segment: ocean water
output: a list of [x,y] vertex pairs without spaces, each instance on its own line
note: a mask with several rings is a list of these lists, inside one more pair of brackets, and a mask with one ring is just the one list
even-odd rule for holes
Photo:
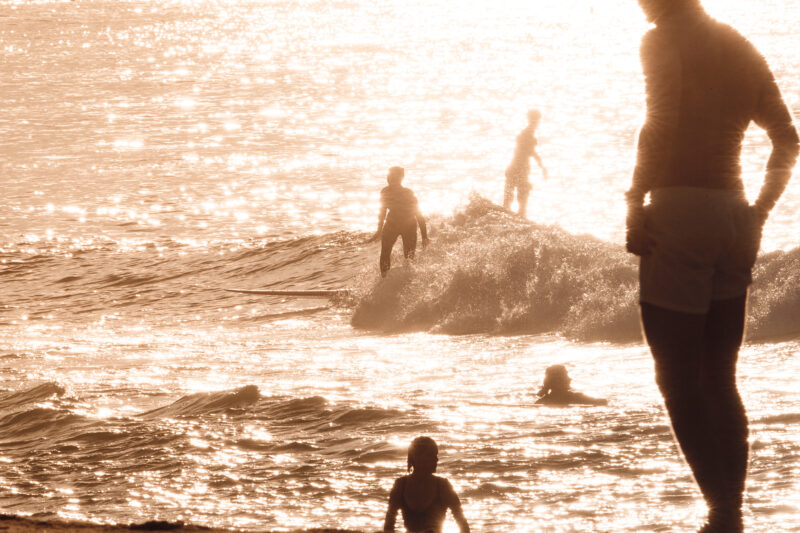
[[[637,321],[635,261],[622,250],[624,204],[644,102],[637,46],[647,26],[634,0],[538,2],[350,1],[0,0],[0,413],[0,508],[4,513],[122,523],[157,519],[256,529],[311,527],[380,529],[392,480],[404,473],[406,446],[415,435],[432,435],[441,446],[439,471],[457,488],[473,531],[692,531],[706,514],[701,498],[674,444]],[[740,387],[751,421],[751,462],[746,497],[748,532],[800,531],[800,389],[800,242],[800,180],[792,181],[767,226],[750,300],[747,343],[740,354]],[[800,108],[800,62],[794,30],[800,22],[800,7],[782,0],[705,0],[710,13],[738,28],[765,53],[795,116]],[[398,257],[388,279],[380,281],[372,234],[387,167],[401,164],[429,222],[433,242],[411,265]],[[546,182],[534,171],[529,223],[496,208],[516,136],[533,106],[543,110],[539,149],[551,176]],[[607,407],[542,408],[532,405],[546,366],[567,364],[575,389],[610,400]],[[748,196],[756,196],[770,147],[766,136],[754,127],[748,134],[741,163]],[[253,296],[222,291],[226,288],[353,289],[349,295],[331,300]]]

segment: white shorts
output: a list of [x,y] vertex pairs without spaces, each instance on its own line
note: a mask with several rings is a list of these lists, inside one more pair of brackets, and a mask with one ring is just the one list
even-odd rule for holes
[[640,259],[640,301],[671,310],[703,315],[708,312],[711,301],[738,297],[745,294],[752,280],[751,272],[761,241],[761,226],[753,209],[748,204],[743,192],[689,187],[659,188],[651,192],[651,203],[645,207],[645,228],[655,243],[652,253]]

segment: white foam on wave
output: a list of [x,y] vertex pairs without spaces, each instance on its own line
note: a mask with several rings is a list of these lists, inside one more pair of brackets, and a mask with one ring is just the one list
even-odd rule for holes
[[[352,316],[352,325],[357,328],[383,332],[426,331],[450,334],[557,334],[576,341],[634,342],[641,339],[638,312],[637,260],[620,246],[590,236],[570,234],[556,226],[545,226],[522,220],[479,196],[474,196],[466,208],[441,224],[432,245],[410,267],[394,269],[387,278],[363,289]],[[748,329],[751,341],[795,337],[800,333],[800,323],[796,320],[800,304],[800,248],[786,252],[775,252],[760,258],[754,273]]]

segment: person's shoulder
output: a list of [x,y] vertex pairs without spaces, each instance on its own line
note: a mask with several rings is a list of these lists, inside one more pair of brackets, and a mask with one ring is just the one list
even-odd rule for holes
[[455,491],[451,483],[447,478],[440,476],[434,476],[435,479],[438,485],[444,493],[448,494],[455,494]]
[[405,475],[395,479],[391,491],[391,493],[395,493],[401,491],[405,484],[408,477],[409,476]]
[[650,50],[662,46],[670,45],[671,40],[670,35],[665,30],[657,26],[648,30],[648,31],[642,36],[640,50]]
[[607,405],[608,401],[605,399],[596,398],[592,397],[580,392],[570,391],[571,394],[570,403],[582,404],[587,405]]
[[764,57],[750,40],[736,29],[730,25],[710,18],[709,25],[710,30],[718,40],[723,42],[726,47],[733,50],[737,57],[752,59],[763,61]]
[[405,187],[402,188],[402,193],[404,197],[410,200],[416,200],[416,197],[412,189]]
[[674,36],[665,30],[657,26],[651,29],[643,36],[640,47],[640,59],[644,64],[659,63],[669,59],[678,57],[678,48]]

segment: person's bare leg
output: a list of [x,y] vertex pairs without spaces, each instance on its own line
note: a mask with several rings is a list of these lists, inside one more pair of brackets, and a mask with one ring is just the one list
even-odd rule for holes
[[[708,531],[737,531],[741,526],[741,511],[748,461],[748,424],[746,414],[736,385],[736,366],[740,347],[743,339],[746,310],[746,296],[712,302],[704,334],[704,356],[701,371],[701,384],[706,393],[707,407],[715,436],[716,452],[726,477],[718,480]],[[713,529],[714,524],[718,524],[717,529]]]
[[741,527],[740,507],[747,459],[747,433],[743,410],[735,385],[735,362],[743,331],[744,296],[737,299],[714,302],[708,314],[702,315],[672,311],[649,304],[642,303],[642,320],[647,340],[655,360],[656,380],[664,398],[676,438],[710,509],[708,531],[738,531]]
[[513,202],[514,195],[514,191],[515,187],[510,184],[509,180],[506,180],[504,188],[504,201],[503,205],[506,210],[510,209]]
[[529,182],[524,184],[521,184],[518,188],[518,202],[519,206],[518,213],[521,217],[526,218],[527,205],[529,196],[532,188]]

